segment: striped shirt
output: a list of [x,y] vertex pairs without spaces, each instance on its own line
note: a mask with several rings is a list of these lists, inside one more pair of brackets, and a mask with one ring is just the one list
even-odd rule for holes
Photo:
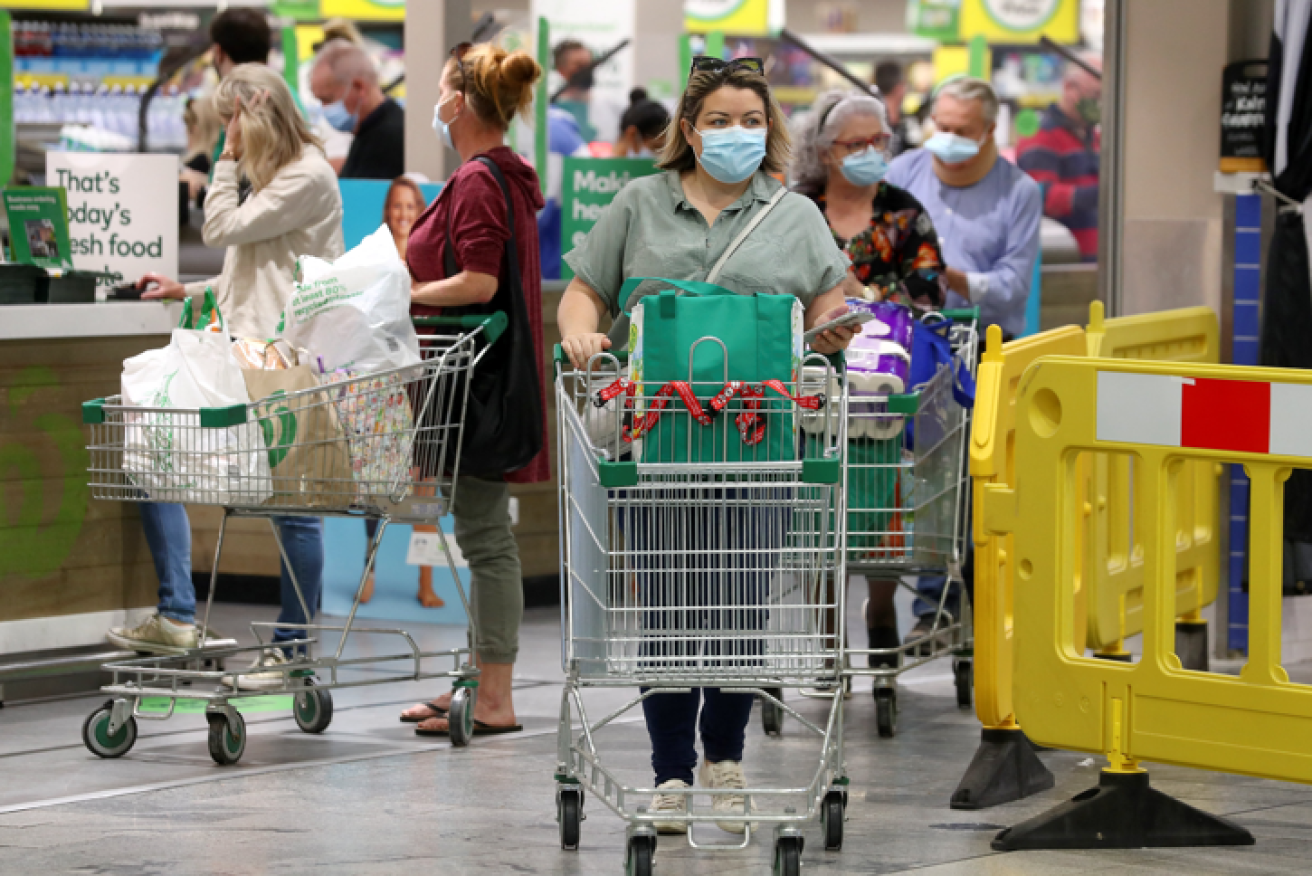
[[1100,158],[1100,134],[1097,128],[1083,128],[1069,119],[1054,103],[1045,111],[1039,131],[1033,136],[1020,139],[1017,145],[1017,164],[1042,186],[1045,215],[1061,222],[1073,233],[1084,261],[1096,261],[1098,254],[1098,193]]

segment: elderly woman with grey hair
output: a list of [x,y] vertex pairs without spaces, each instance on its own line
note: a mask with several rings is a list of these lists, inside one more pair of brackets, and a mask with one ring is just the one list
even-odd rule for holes
[[[869,300],[889,300],[917,310],[941,308],[948,287],[937,237],[929,215],[911,194],[884,181],[891,137],[884,104],[870,93],[834,91],[821,94],[810,112],[796,123],[799,146],[792,169],[795,190],[811,198],[823,212],[836,245],[849,256],[852,265],[845,282],[845,297]],[[868,579],[869,597],[864,608],[871,650],[893,650],[901,645],[893,599],[898,581]],[[895,659],[890,655],[870,656],[871,667],[890,666]]]
[[880,300],[890,299],[921,309],[941,307],[947,285],[937,237],[929,215],[911,194],[884,181],[891,137],[884,103],[868,93],[836,91],[822,93],[809,113],[796,122],[799,146],[792,170],[795,190],[813,199],[825,216],[837,245],[853,262],[845,289],[847,297]]

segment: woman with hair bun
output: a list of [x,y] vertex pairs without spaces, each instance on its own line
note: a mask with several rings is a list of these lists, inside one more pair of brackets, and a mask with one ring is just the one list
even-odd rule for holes
[[664,105],[649,98],[645,89],[635,88],[630,93],[630,105],[620,118],[620,136],[614,147],[614,157],[652,158],[663,149],[670,116]]
[[[526,115],[532,104],[534,85],[543,72],[531,56],[490,45],[462,43],[453,50],[443,73],[432,125],[444,144],[458,152],[463,162],[412,228],[406,257],[412,277],[412,313],[425,316],[495,301],[512,318],[511,326],[481,360],[479,369],[511,368],[506,357],[533,358],[532,396],[507,401],[521,411],[536,411],[541,424],[533,431],[537,453],[517,468],[508,460],[505,470],[471,472],[463,459],[452,506],[455,539],[470,569],[471,610],[476,623],[477,641],[471,643],[480,673],[474,716],[475,735],[518,731],[510,688],[523,610],[522,574],[517,545],[511,527],[508,483],[535,483],[549,479],[545,390],[541,378],[543,339],[540,261],[535,216],[544,204],[536,171],[505,145],[506,132],[516,114]],[[403,711],[401,721],[417,723],[417,735],[447,736],[450,693]],[[528,334],[533,342],[517,349],[514,342]],[[501,181],[506,185],[513,208],[509,213]],[[517,314],[526,314],[527,326],[516,323]],[[472,426],[467,416],[466,441]]]

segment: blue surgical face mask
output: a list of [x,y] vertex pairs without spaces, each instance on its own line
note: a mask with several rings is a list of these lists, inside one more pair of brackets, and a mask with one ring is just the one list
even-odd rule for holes
[[726,129],[720,129],[703,132],[697,131],[702,137],[702,152],[698,159],[706,171],[717,181],[727,184],[736,184],[748,179],[759,167],[766,154],[766,129],[747,130],[739,125]]
[[873,147],[868,146],[865,150],[859,153],[848,155],[843,161],[840,168],[843,175],[852,185],[863,187],[872,185],[883,179],[888,170],[888,162],[884,154]]
[[344,99],[323,106],[323,115],[328,124],[338,131],[349,133],[355,130],[358,115],[347,111]]
[[[456,149],[451,135],[450,126],[454,123],[455,118],[448,122],[440,120],[440,108],[446,103],[453,99],[455,95],[453,95],[445,101],[440,102],[434,106],[434,115],[432,125],[434,130],[440,137],[445,145],[452,150]],[[460,117],[458,112],[456,118]]]
[[947,164],[958,164],[974,158],[980,151],[980,143],[951,133],[939,131],[932,136],[924,143],[924,148]]

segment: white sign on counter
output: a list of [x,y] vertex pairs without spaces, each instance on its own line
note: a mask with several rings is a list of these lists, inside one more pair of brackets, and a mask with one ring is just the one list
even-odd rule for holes
[[102,281],[102,286],[135,280],[147,271],[177,278],[179,254],[178,231],[178,159],[172,155],[49,152],[46,159],[47,185],[66,188],[74,268],[111,273],[118,278]]

